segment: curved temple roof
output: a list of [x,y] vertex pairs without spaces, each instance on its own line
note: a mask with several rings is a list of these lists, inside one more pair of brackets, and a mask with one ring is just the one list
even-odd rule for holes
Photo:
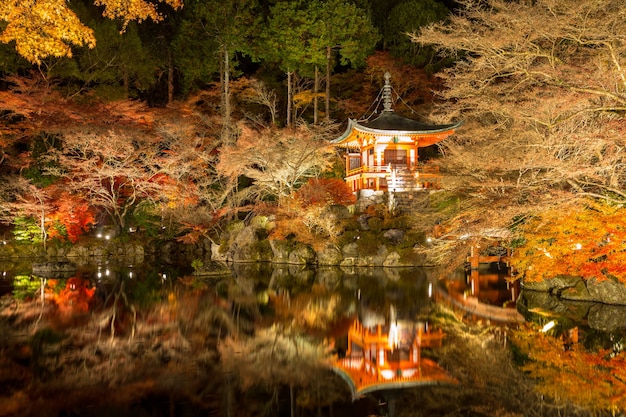
[[444,139],[448,136],[454,133],[457,128],[462,125],[462,120],[456,123],[441,125],[428,124],[396,114],[393,110],[391,104],[391,87],[389,81],[390,77],[388,73],[385,74],[385,85],[383,89],[384,110],[375,120],[364,122],[360,122],[353,119],[348,119],[348,125],[345,132],[339,137],[331,141],[332,144],[341,145],[348,147],[356,146],[360,146],[360,137],[359,133],[363,133],[363,136],[376,135],[398,135],[409,136],[419,139],[418,146],[422,147],[431,145]]

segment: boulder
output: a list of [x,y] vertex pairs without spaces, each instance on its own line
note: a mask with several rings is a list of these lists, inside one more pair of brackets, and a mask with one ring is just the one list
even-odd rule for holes
[[557,296],[563,299],[579,301],[592,301],[592,298],[583,279],[577,276],[556,276],[556,277],[539,282],[523,282],[524,289],[535,291],[543,291]]
[[403,239],[405,234],[405,230],[395,229],[389,229],[384,232],[383,236],[393,244],[399,244]]
[[272,263],[287,263],[289,259],[289,254],[293,247],[293,243],[288,240],[268,240],[273,254]]
[[299,264],[297,265],[314,264],[316,261],[316,253],[310,246],[303,243],[297,242],[292,249],[289,254],[288,261],[289,264]]
[[317,252],[317,259],[318,265],[340,265],[344,258],[341,250],[334,244],[330,242],[327,242],[322,250]]
[[587,281],[587,288],[592,300],[601,303],[613,305],[626,305],[626,286],[622,283],[608,279],[598,279],[594,277]]

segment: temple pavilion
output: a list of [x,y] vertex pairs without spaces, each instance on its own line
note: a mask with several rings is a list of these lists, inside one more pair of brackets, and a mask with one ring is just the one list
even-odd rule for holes
[[462,122],[443,125],[430,125],[395,113],[392,104],[392,90],[389,73],[385,73],[385,83],[382,91],[383,111],[373,120],[357,120],[349,119],[345,132],[331,143],[346,150],[346,182],[354,192],[365,189],[397,192],[410,191],[435,187],[439,174],[432,169],[427,169],[418,163],[418,150],[437,143],[452,135]]

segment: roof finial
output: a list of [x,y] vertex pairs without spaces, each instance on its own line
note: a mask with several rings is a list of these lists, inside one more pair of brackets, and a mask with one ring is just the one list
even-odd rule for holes
[[389,112],[393,111],[392,106],[392,90],[391,86],[390,81],[391,76],[389,72],[385,72],[384,76],[385,82],[383,89],[382,97],[383,101],[384,111]]

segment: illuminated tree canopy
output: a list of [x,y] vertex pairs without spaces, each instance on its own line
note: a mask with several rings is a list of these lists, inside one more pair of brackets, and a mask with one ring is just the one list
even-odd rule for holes
[[[4,29],[0,34],[0,41],[6,43],[14,42],[18,53],[32,63],[40,64],[42,59],[49,56],[56,57],[72,57],[71,46],[86,46],[93,49],[96,42],[94,31],[83,23],[74,12],[69,8],[67,0],[35,0],[31,1],[13,0],[8,0],[0,3],[0,20],[5,23]],[[157,9],[157,5],[143,0],[96,0],[94,5],[103,6],[103,16],[113,19],[120,19],[124,22],[124,26],[131,21],[142,21],[148,19],[156,21],[162,20],[162,16]],[[160,0],[176,9],[182,7],[182,0]]]
[[506,227],[520,214],[541,212],[585,195],[623,204],[626,175],[623,153],[626,100],[625,44],[624,11],[622,3],[614,0],[574,2],[562,0],[516,1],[490,0],[485,2],[463,1],[461,10],[446,21],[431,26],[412,37],[419,44],[434,45],[442,53],[457,60],[442,75],[447,87],[442,93],[445,102],[440,111],[441,120],[464,119],[463,129],[444,143],[447,186],[468,195],[476,209],[471,217],[462,222],[463,234],[468,234],[468,227],[475,225],[475,230],[497,226]]
[[529,281],[538,281],[558,275],[581,276],[585,278],[608,279],[617,279],[626,283],[626,252],[623,247],[626,240],[626,226],[624,222],[624,209],[588,200],[584,207],[566,206],[545,212],[533,218],[523,227],[525,239],[524,244],[515,251],[512,262],[516,269],[524,274],[525,279]]

